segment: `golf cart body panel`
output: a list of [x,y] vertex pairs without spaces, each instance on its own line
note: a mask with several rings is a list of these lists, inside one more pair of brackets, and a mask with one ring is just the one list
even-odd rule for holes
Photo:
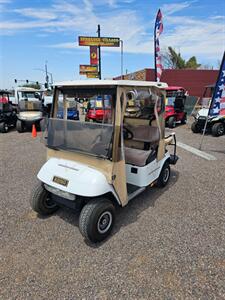
[[[71,160],[67,160],[59,158],[50,158],[42,167],[38,174],[38,179],[48,185],[54,187],[52,188],[60,189],[71,194],[87,197],[94,197],[108,193],[113,191],[112,186],[108,183],[107,179],[104,174],[100,171],[96,169],[85,164],[79,163]],[[60,174],[57,178],[55,174]],[[88,183],[88,190],[87,187],[87,181]],[[64,180],[60,180],[61,177]]]
[[[158,178],[164,163],[170,159],[170,157],[169,153],[166,153],[164,158],[158,161],[156,160],[158,159],[154,159],[151,164],[147,164],[147,165],[141,167],[128,164],[126,164],[126,173],[127,183],[140,187],[146,187],[151,183],[155,181]],[[137,176],[138,173],[138,178]]]
[[[58,205],[62,204],[72,208],[81,201],[83,206],[79,219],[79,228],[83,236],[93,242],[101,241],[108,236],[112,228],[115,212],[115,202],[124,207],[130,200],[145,190],[147,186],[155,184],[162,187],[166,185],[170,176],[170,164],[175,164],[178,158],[176,154],[176,141],[175,134],[165,138],[165,92],[166,84],[153,82],[100,80],[92,81],[82,81],[64,82],[56,84],[54,91],[54,97],[51,115],[48,121],[46,141],[47,145],[47,161],[38,173],[38,177],[41,183],[34,192],[31,201],[32,208],[37,212],[43,214],[49,214],[54,212]],[[75,99],[103,99],[103,109],[108,111],[103,113],[103,118],[101,122],[86,122],[82,119],[78,121],[68,119],[68,102],[71,97]],[[58,116],[59,98],[63,96],[63,119]],[[130,100],[137,114],[126,114]],[[166,148],[170,144],[174,146],[174,152],[171,156]],[[104,104],[104,99],[110,102],[109,106]]]

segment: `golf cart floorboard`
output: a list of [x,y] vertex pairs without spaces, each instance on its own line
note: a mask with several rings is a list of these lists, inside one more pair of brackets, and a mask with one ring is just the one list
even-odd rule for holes
[[131,194],[139,189],[141,187],[136,186],[132,184],[127,183],[127,189],[128,195]]
[[128,201],[129,201],[145,190],[146,187],[141,187],[137,186],[127,183],[127,189],[128,197]]

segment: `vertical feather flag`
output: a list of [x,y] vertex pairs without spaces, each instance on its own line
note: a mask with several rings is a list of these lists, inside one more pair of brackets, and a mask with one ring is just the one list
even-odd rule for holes
[[155,58],[155,81],[159,82],[161,77],[162,71],[161,55],[160,52],[159,37],[160,35],[163,31],[162,14],[160,9],[159,9],[156,17],[154,33],[154,44],[155,54],[154,52]]
[[225,51],[223,57],[221,64],[219,75],[217,81],[212,99],[209,111],[209,116],[225,116]]

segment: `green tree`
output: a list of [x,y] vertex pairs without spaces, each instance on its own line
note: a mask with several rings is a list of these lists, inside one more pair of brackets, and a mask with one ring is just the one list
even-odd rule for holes
[[181,54],[176,52],[172,47],[168,47],[168,48],[162,56],[163,60],[164,67],[172,69],[197,69],[202,65],[197,63],[197,60],[195,56],[191,57],[189,60],[185,61],[185,59],[181,57]]

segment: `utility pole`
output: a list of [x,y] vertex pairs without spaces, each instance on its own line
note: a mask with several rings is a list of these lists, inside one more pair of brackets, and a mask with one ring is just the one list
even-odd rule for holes
[[46,81],[46,88],[50,87],[49,86],[49,78],[47,68],[47,60],[45,63],[45,67]]
[[[101,48],[102,47],[98,46],[98,55],[99,65],[99,69],[98,76],[99,74],[99,79],[101,79]],[[100,38],[101,37],[100,32],[100,26],[98,23],[98,30],[97,28],[98,37]]]

